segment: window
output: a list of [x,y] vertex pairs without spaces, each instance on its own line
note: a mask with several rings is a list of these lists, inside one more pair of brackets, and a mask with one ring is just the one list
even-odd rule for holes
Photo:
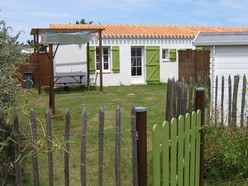
[[[107,47],[103,47],[102,50],[103,50],[102,53],[102,65],[103,63],[102,70],[105,71],[109,71],[110,69],[110,61],[109,48]],[[97,47],[96,50],[96,70],[100,70],[100,56],[99,47]]]
[[169,49],[162,49],[162,61],[169,61]]
[[131,75],[134,76],[142,76],[142,49],[140,48],[131,48]]

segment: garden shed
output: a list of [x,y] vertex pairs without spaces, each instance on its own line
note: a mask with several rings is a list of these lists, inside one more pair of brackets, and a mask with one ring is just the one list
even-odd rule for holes
[[[214,95],[217,95],[218,100],[216,101],[220,103],[221,94],[225,94],[224,95],[224,103],[227,104],[228,102],[228,94],[229,74],[233,82],[235,76],[239,76],[239,80],[245,75],[248,76],[248,32],[200,32],[193,41],[193,45],[197,47],[202,47],[206,49],[210,50],[210,66],[211,88],[211,94],[215,97]],[[224,90],[226,90],[222,93],[220,88],[217,93],[215,87],[221,87],[221,79],[223,75],[225,85]],[[244,82],[240,80],[238,85],[239,90],[238,95],[243,95],[242,94],[243,88],[242,83]],[[241,96],[240,96],[237,102],[240,109],[241,100]],[[218,75],[219,81],[215,80]],[[225,111],[227,113],[227,105]]]

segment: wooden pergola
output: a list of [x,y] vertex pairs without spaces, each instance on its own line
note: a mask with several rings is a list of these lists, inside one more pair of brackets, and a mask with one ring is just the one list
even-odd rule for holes
[[[102,31],[105,29],[98,29],[100,28],[94,29],[64,29],[44,28],[32,28],[31,31],[30,35],[34,35],[34,52],[36,60],[38,66],[37,69],[38,93],[41,94],[41,84],[40,69],[39,52],[39,48],[41,44],[39,39],[41,34],[49,33],[75,33],[84,31],[87,32],[94,33],[98,33],[99,39],[99,43],[100,63],[100,89],[101,93],[103,90],[103,86],[102,67]],[[55,114],[55,102],[54,81],[54,69],[53,58],[55,57],[57,50],[59,46],[59,43],[56,43],[57,45],[56,49],[53,53],[53,44],[55,43],[49,43],[49,53],[47,53],[48,57],[50,61],[50,94],[49,105],[52,110],[52,114]],[[89,57],[89,41],[87,44],[87,84],[89,85],[90,74],[89,65],[90,60]]]

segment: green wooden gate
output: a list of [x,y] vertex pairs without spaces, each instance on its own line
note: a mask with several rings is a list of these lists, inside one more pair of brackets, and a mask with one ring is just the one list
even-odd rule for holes
[[167,186],[171,185],[172,186],[199,186],[200,176],[200,140],[201,114],[200,110],[196,111],[191,114],[186,114],[184,118],[184,116],[179,116],[178,120],[173,118],[170,123],[166,121],[162,125],[154,125],[153,130],[153,186],[161,186],[159,185]]
[[146,49],[146,79],[147,83],[159,83],[160,81],[160,50],[159,46],[147,46]]

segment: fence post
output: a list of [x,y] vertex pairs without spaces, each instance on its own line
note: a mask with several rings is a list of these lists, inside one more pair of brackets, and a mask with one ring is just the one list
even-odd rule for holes
[[[201,111],[201,126],[205,125],[204,124],[205,118],[205,88],[203,87],[197,87],[195,91],[196,98],[195,99],[195,108],[196,110],[200,109]],[[201,130],[200,148],[200,184],[198,185],[203,186],[203,182],[204,166],[204,132],[205,131]]]
[[138,185],[141,186],[146,186],[147,184],[147,108],[145,107],[135,107],[136,119],[136,129],[138,134],[137,147],[137,152],[138,170]]

